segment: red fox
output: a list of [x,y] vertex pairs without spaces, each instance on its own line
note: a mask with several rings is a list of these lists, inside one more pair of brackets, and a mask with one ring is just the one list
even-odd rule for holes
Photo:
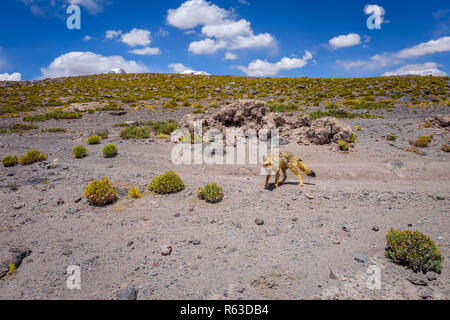
[[[290,169],[298,178],[300,182],[298,186],[303,186],[303,181],[301,176],[300,171],[307,175],[311,177],[316,177],[315,172],[310,169],[307,164],[289,152],[281,152],[264,158],[263,167],[267,169],[272,169],[276,174],[275,183],[274,187],[277,188],[279,184],[280,174],[283,173],[283,179],[281,183],[285,182],[287,178],[287,169]],[[269,174],[266,179],[265,188],[267,188],[270,180],[271,174]]]

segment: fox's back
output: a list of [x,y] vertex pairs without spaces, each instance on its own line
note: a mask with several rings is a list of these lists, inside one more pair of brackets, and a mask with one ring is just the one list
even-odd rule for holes
[[286,169],[290,167],[297,167],[297,164],[300,160],[291,153],[289,152],[280,152],[279,155],[279,167],[282,169]]

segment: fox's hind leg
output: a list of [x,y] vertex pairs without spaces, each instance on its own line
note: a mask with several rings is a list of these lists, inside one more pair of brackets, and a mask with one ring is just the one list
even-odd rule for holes
[[282,181],[281,182],[282,185],[286,180],[287,178],[287,172],[286,172],[287,170],[286,169],[282,169],[283,177]]
[[276,174],[275,183],[275,188],[277,188],[279,184],[280,174],[281,174],[281,170],[279,169]]
[[267,188],[269,184],[270,178],[272,176],[268,175],[267,175],[265,184],[265,188]]
[[299,181],[299,186],[303,186],[304,185],[300,172],[295,168],[290,168],[291,171],[298,177]]

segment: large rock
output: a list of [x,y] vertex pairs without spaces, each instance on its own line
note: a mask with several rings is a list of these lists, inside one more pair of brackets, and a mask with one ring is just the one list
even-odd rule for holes
[[264,101],[250,100],[239,100],[238,102],[226,106],[211,114],[205,115],[199,115],[189,114],[184,116],[180,123],[180,127],[194,133],[194,124],[197,122],[202,125],[202,133],[212,129],[220,130],[225,135],[226,128],[240,128],[245,131],[251,129],[258,131],[262,129],[278,129],[280,137],[284,139],[296,141],[300,144],[327,144],[341,140],[350,140],[353,132],[351,127],[344,122],[335,118],[324,118],[316,120],[311,120],[309,116],[298,117],[277,113],[270,112],[270,109]]
[[429,122],[441,127],[449,127],[450,125],[450,115],[446,115],[442,114],[441,115],[437,115],[433,117],[426,118],[425,121]]
[[16,270],[21,264],[24,258],[28,256],[32,253],[30,249],[20,247],[16,247],[12,248],[2,247],[0,250],[0,279],[2,278],[9,272],[10,264],[14,264]]

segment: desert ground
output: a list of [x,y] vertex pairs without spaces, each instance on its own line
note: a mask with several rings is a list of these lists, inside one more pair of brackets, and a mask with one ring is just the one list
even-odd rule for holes
[[[0,135],[0,154],[24,154],[27,150],[38,149],[48,155],[47,161],[26,166],[19,165],[0,169],[0,246],[3,253],[17,247],[25,257],[14,273],[6,274],[0,281],[0,299],[113,299],[137,293],[137,299],[434,299],[450,299],[450,271],[448,263],[450,256],[450,155],[439,148],[450,141],[448,128],[421,126],[425,118],[440,114],[449,115],[448,106],[420,108],[415,112],[399,103],[390,110],[375,110],[383,119],[344,119],[351,127],[358,125],[364,131],[355,131],[357,138],[349,152],[340,151],[336,145],[303,145],[292,142],[279,148],[296,154],[316,172],[317,178],[304,177],[305,184],[302,188],[293,174],[288,172],[288,180],[277,188],[264,188],[265,177],[260,175],[260,165],[176,165],[171,162],[172,142],[153,136],[149,139],[125,140],[120,137],[121,128],[113,125],[119,122],[175,119],[179,121],[190,109],[180,109],[170,113],[160,109],[152,110],[126,108],[126,114],[115,116],[108,112],[85,113],[82,119],[39,121],[39,130]],[[419,230],[434,240],[444,258],[442,274],[431,280],[385,258],[386,235],[391,228]],[[82,194],[89,181],[107,176],[115,184],[120,196],[118,202],[105,207],[90,206]],[[179,193],[162,196],[148,191],[147,186],[153,178],[170,170],[176,171],[187,187]],[[214,182],[222,186],[225,197],[221,203],[210,204],[197,198],[198,187]],[[72,264],[81,267],[81,290],[68,290],[66,269]],[[405,151],[411,139],[434,133],[431,145],[417,153]],[[367,285],[369,267],[374,265],[381,269],[381,289],[370,289]],[[84,142],[92,132],[103,129],[109,130],[109,137],[98,145],[89,146]],[[111,142],[119,148],[118,157],[103,159],[102,148]],[[77,145],[85,145],[91,153],[85,159],[74,159],[72,149]],[[133,200],[127,194],[131,185],[139,186],[144,196]],[[67,128],[66,132],[57,133],[41,132],[43,128]],[[2,118],[0,125],[6,126],[21,120],[16,118]],[[396,133],[396,141],[386,140],[386,134]],[[169,255],[161,255],[169,246],[172,250]]]

